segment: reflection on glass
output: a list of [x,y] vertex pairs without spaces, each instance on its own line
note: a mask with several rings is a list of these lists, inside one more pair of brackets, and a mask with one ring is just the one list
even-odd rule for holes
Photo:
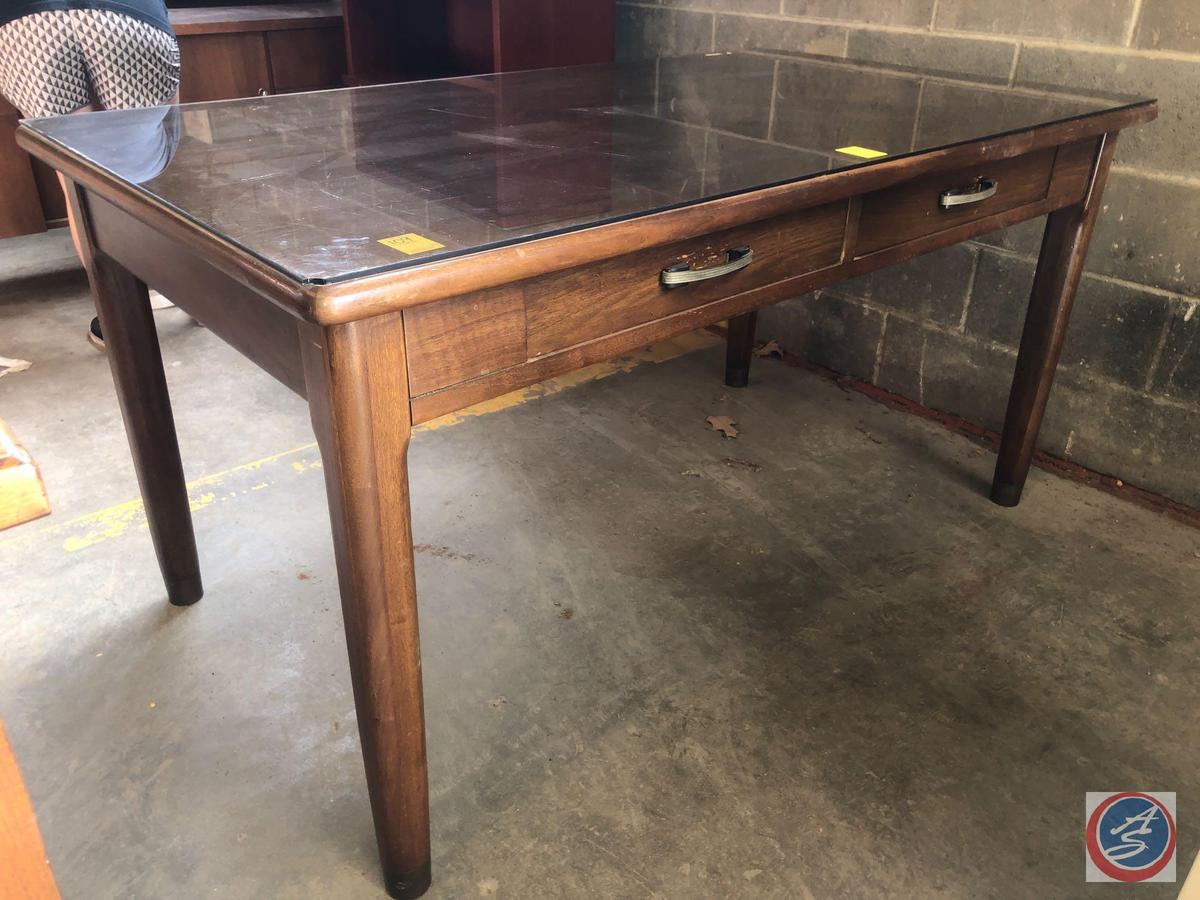
[[[391,85],[148,110],[115,111],[37,121],[30,125],[299,280],[332,281],[641,214],[869,163],[838,149],[856,145],[893,157],[1141,102],[1137,100],[1005,87],[938,73],[779,53],[758,52],[657,59],[642,62]],[[392,242],[419,251],[410,254],[380,241],[400,235],[419,235],[424,241]]]

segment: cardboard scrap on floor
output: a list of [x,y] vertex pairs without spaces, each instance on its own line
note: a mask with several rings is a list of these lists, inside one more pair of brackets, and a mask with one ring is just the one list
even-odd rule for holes
[[32,365],[31,361],[0,356],[0,377],[10,374],[14,374],[29,369]]
[[51,510],[42,479],[36,464],[28,453],[18,442],[6,424],[0,419],[0,530],[17,525],[48,514]]

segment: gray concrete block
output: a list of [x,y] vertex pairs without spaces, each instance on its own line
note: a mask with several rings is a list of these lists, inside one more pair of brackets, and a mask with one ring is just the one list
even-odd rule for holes
[[709,56],[675,59],[663,59],[660,64],[659,97],[659,115],[694,125],[717,128],[756,138],[766,138],[769,126],[775,63],[773,59],[726,56]]
[[710,132],[708,138],[705,190],[709,193],[731,191],[776,182],[795,179],[807,174],[824,172],[829,168],[830,160],[828,156],[775,144],[714,132]]
[[966,332],[975,337],[1015,348],[1019,343],[1032,282],[1033,264],[1019,258],[982,251],[966,319]]
[[940,0],[934,25],[934,29],[1045,37],[1095,43],[1122,44],[1136,4],[1136,0],[1017,0]]
[[878,386],[918,402],[922,402],[922,374],[925,339],[925,330],[921,325],[890,315],[886,322],[879,368],[875,382]]
[[855,278],[830,288],[830,292],[840,296],[871,301],[906,313],[917,318],[930,319],[947,327],[958,327],[964,310],[977,250],[970,245],[955,245],[870,274]]
[[977,238],[977,242],[1033,257],[1039,254],[1046,221],[1045,217],[1039,217]]
[[1145,388],[1169,318],[1169,302],[1163,295],[1140,290],[1133,286],[1085,277],[1079,287],[1061,359],[1063,365],[1076,367],[1082,371],[1112,379],[1134,389]]
[[906,150],[910,146],[920,87],[918,79],[886,74],[868,75],[808,64],[801,66],[784,61],[780,63],[778,92],[772,138],[819,152],[829,152],[846,145],[865,146],[891,153]]
[[839,26],[728,15],[719,15],[716,22],[715,50],[775,50],[816,54],[840,57],[844,56],[847,36],[845,28]]
[[644,59],[658,54],[675,55],[703,52],[711,49],[712,14],[683,10],[650,8],[618,5],[616,21],[616,60],[621,61]]
[[875,0],[784,0],[783,11],[784,15],[863,22],[879,25],[890,25],[928,27],[931,21],[934,0],[889,0],[885,4]]
[[1118,387],[1106,388],[1090,380],[1078,379],[1069,371],[1061,373],[1051,397],[1038,446],[1093,470],[1116,475],[1126,481],[1193,506],[1200,506],[1200,485],[1196,461],[1200,456],[1200,412]]
[[1200,245],[1200,189],[1121,171],[1111,177],[1103,198],[1103,210],[1096,227],[1087,261],[1088,270],[1192,296],[1200,296],[1200,258],[1196,248]]
[[[620,129],[614,133],[610,194],[614,209],[629,208],[657,202],[665,204],[699,196],[704,192],[705,145],[710,136],[707,130],[649,116],[632,116],[622,120]],[[656,158],[662,161],[653,180],[648,182],[645,173],[645,158],[648,147],[655,147]]]
[[846,55],[850,59],[884,63],[955,75],[966,75],[1008,84],[1015,58],[1016,42],[958,37],[942,34],[917,34],[857,29],[850,29]]
[[943,331],[928,329],[925,333],[925,345],[922,378],[923,404],[932,408],[951,413],[988,428],[998,430],[1002,427],[1016,356],[993,346]]
[[[1168,303],[1162,295],[1133,287],[1086,276],[1079,285],[1060,365],[1072,366],[1101,377],[1113,379],[1136,390],[1145,386],[1167,323]],[[967,333],[1016,348],[1019,344],[1035,267],[1033,263],[1023,259],[983,251],[967,316]]]
[[924,148],[978,138],[982,127],[994,134],[1027,128],[1034,125],[1075,116],[1094,108],[1092,102],[1016,94],[1001,89],[989,90],[930,81],[926,84],[921,100],[921,114],[917,137],[917,145]]
[[775,339],[786,350],[820,365],[865,381],[872,380],[883,324],[883,315],[864,306],[823,293],[814,293],[766,308],[760,314],[758,333],[760,340]]
[[1200,402],[1200,303],[1177,300],[1170,303],[1170,319],[1159,365],[1155,374],[1153,387],[1155,391],[1194,404]]
[[1140,48],[1171,50],[1200,53],[1200,15],[1195,0],[1143,0],[1141,15],[1133,44]]
[[663,6],[680,8],[717,10],[723,12],[744,13],[777,14],[779,10],[779,0],[658,0]]
[[1046,47],[1023,47],[1017,69],[1017,84],[1032,86],[1066,87],[1158,98],[1160,102],[1160,116],[1154,123],[1127,130],[1121,134],[1116,157],[1119,163],[1144,169],[1193,175],[1196,168],[1195,123],[1200,116],[1200,60],[1172,59],[1132,56],[1126,53],[1101,50],[1085,51]]

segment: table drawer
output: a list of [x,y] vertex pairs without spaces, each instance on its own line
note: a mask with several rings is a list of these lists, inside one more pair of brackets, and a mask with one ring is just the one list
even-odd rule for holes
[[938,173],[865,195],[854,253],[856,257],[1041,200],[1047,196],[1055,163],[1056,147],[1010,159],[980,163],[959,171]]
[[[530,359],[734,295],[840,263],[842,257],[848,202],[839,202],[685,241],[636,251],[602,263],[526,281],[527,354]],[[752,261],[743,268],[713,278],[670,288],[663,287],[660,274],[669,267],[689,266],[697,276],[733,262],[727,253],[745,248],[753,252]]]

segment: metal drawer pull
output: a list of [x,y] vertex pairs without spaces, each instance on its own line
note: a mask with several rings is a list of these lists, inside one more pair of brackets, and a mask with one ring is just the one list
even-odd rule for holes
[[944,192],[940,195],[940,206],[944,209],[981,202],[994,196],[998,192],[999,184],[995,179],[987,178],[979,178],[972,187],[965,189],[955,189]]
[[744,246],[726,250],[726,262],[709,268],[699,269],[692,269],[688,263],[682,263],[665,268],[660,272],[660,282],[663,287],[668,289],[721,277],[745,268],[753,262],[753,250],[749,247]]

